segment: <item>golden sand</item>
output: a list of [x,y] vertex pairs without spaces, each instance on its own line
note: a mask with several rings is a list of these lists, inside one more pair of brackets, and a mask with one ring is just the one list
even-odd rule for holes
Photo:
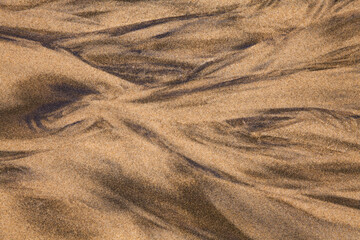
[[360,0],[195,0],[136,0],[121,1],[99,0],[1,0],[0,8],[0,240],[153,240],[190,239],[251,240],[360,240]]

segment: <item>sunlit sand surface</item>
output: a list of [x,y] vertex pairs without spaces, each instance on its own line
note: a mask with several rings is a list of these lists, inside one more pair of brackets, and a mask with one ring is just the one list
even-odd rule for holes
[[154,240],[212,239],[228,240],[360,240],[360,0],[222,0],[176,1],[154,0],[121,1],[93,0],[1,0],[0,8],[0,240]]

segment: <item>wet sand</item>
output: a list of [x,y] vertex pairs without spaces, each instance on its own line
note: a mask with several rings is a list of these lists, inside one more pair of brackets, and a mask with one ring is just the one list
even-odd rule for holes
[[18,1],[2,0],[0,7],[0,240],[101,240],[162,239],[277,240],[360,240],[360,0],[223,0],[176,1],[154,0],[142,1],[24,0]]

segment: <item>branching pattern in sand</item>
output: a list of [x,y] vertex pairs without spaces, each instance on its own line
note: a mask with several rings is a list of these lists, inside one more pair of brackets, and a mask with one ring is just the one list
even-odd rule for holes
[[143,239],[295,240],[299,239],[346,240],[360,240],[360,0],[225,0],[174,1],[158,0],[117,1],[31,0],[13,1],[3,0],[0,4],[0,240]]

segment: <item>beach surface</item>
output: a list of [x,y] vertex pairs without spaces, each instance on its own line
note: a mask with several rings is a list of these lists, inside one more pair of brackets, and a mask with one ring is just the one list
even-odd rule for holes
[[125,1],[97,0],[0,0],[0,240],[279,240],[360,240],[360,0],[197,0],[129,0]]

